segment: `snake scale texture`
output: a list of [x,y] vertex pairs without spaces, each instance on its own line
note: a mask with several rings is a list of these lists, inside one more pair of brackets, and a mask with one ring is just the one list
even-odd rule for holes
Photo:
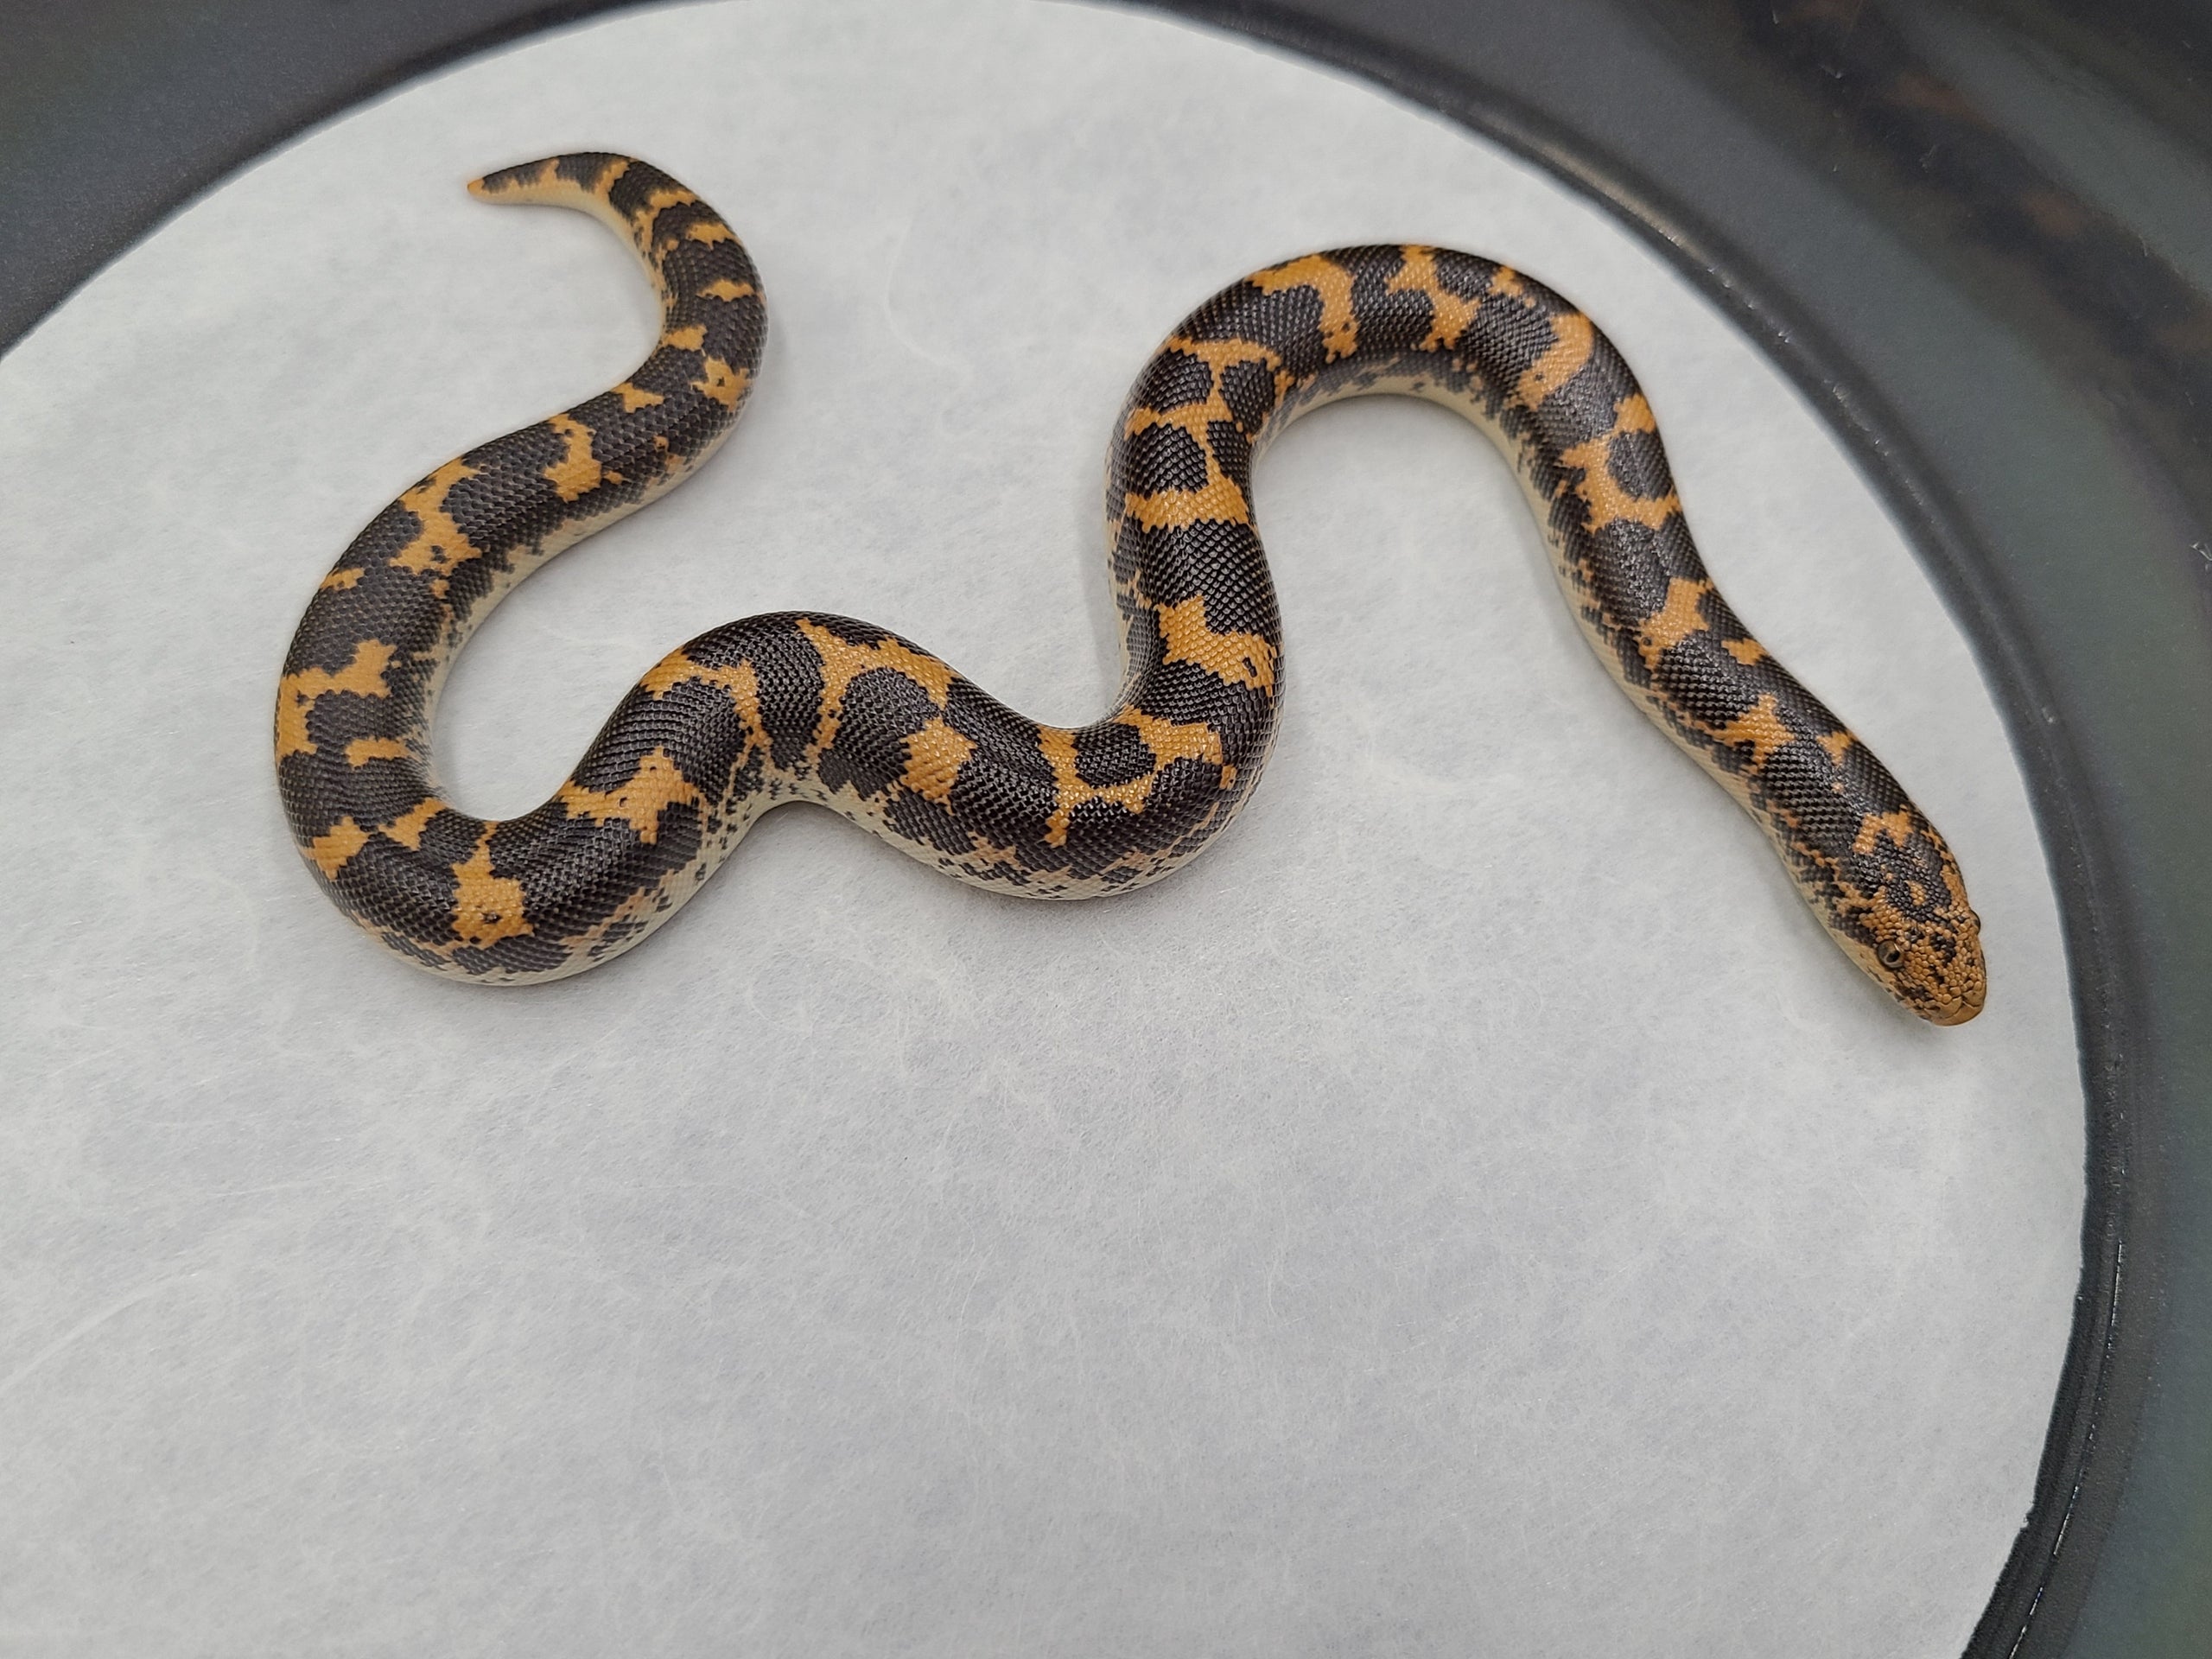
[[1090,897],[1156,880],[1193,855],[1227,823],[1259,778],[1275,730],[1282,670],[1279,608],[1249,499],[1250,467],[1262,445],[1302,411],[1340,397],[1390,391],[1432,398],[1471,419],[1510,459],[1535,511],[1567,601],[1597,655],[1636,702],[1751,814],[1833,938],[1908,1010],[1940,1024],[1971,1019],[1985,1000],[1979,925],[1945,842],[1874,755],[1750,635],[1714,587],[1692,543],[1648,403],[1618,353],[1576,307],[1503,264],[1436,247],[1387,245],[1318,252],[1255,272],[1204,303],[1160,346],[1131,391],[1109,455],[1106,518],[1127,669],[1117,706],[1073,730],[1026,720],[924,649],[875,626],[814,612],[758,615],[710,631],[665,658],[626,696],[555,796],[522,817],[490,823],[448,805],[431,780],[429,741],[438,688],[457,652],[503,595],[549,557],[680,482],[730,431],[759,366],[766,321],[760,277],[732,229],[690,190],[639,160],[590,152],[498,171],[470,187],[490,201],[552,203],[591,211],[630,238],[664,298],[664,324],[652,355],[615,388],[447,462],[377,515],[321,582],[285,661],[275,721],[280,790],[298,847],[329,897],[381,944],[430,970],[484,983],[547,981],[593,967],[638,943],[694,893],[764,810],[790,800],[821,803],[962,880],[1035,898]]

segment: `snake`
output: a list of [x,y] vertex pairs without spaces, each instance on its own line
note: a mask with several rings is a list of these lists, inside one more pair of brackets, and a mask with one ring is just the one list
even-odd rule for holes
[[1951,849],[1876,755],[1755,639],[1719,593],[1692,541],[1649,404],[1620,353],[1580,308],[1510,265],[1437,246],[1383,244],[1317,251],[1257,270],[1201,304],[1160,345],[1134,383],[1109,447],[1103,516],[1125,671],[1113,709],[1076,728],[1027,720],[923,647],[885,628],[824,612],[759,614],[711,630],[662,658],[628,691],[554,795],[519,817],[486,821],[451,804],[434,780],[429,741],[440,688],[459,651],[505,594],[552,556],[683,481],[730,433],[760,369],[767,321],[760,274],[729,224],[690,188],[638,158],[582,151],[492,172],[468,187],[486,202],[550,204],[589,212],[627,238],[660,295],[662,323],[650,355],[613,388],[448,461],[376,514],[318,584],[283,662],[275,712],[276,779],[292,836],[321,891],[387,951],[437,974],[488,985],[553,981],[604,963],[639,943],[693,896],[764,812],[792,801],[822,804],[958,880],[1017,896],[1069,899],[1128,891],[1166,876],[1212,842],[1251,794],[1269,754],[1284,687],[1282,619],[1252,505],[1251,467],[1266,443],[1302,412],[1359,394],[1408,393],[1458,410],[1503,453],[1531,505],[1564,597],[1597,658],[1638,708],[1752,817],[1827,935],[1898,1005],[1937,1025],[1972,1019],[1986,995],[1980,926]]

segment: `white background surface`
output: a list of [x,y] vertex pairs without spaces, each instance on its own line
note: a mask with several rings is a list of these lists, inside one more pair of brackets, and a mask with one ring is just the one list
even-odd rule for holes
[[[0,696],[8,999],[0,1057],[0,1653],[34,1655],[1951,1655],[1963,1643],[2025,1510],[2075,1285],[2082,1111],[2055,911],[2019,779],[1964,644],[1866,487],[1779,374],[1632,236],[1527,166],[1360,86],[1145,15],[996,0],[772,2],[633,13],[468,65],[316,132],[200,201],[94,281],[0,365]],[[1042,906],[960,888],[812,808],[775,813],[678,922],[608,969],[523,992],[453,987],[382,957],[317,896],[287,841],[268,760],[276,666],[314,582],[377,507],[452,453],[612,384],[650,344],[654,311],[624,249],[582,217],[475,204],[460,185],[494,166],[581,147],[632,150],[677,173],[735,223],[766,276],[772,342],[738,437],[677,495],[571,553],[508,604],[461,662],[438,732],[442,772],[467,809],[512,814],[549,793],[631,680],[674,644],[738,614],[804,605],[897,627],[1034,717],[1076,722],[1106,706],[1118,666],[1095,520],[1101,456],[1124,387],[1175,319],[1243,270],[1318,245],[1427,238],[1512,260],[1592,311],[1644,378],[1715,575],[1758,634],[1872,742],[1956,845],[1986,927],[1993,989],[1979,1022],[1939,1032],[1888,1004],[1820,933],[1750,823],[1617,693],[1572,630],[1510,475],[1474,431],[1431,405],[1373,399],[1317,414],[1264,458],[1256,492],[1287,615],[1290,705],[1271,771],[1239,823],[1176,880],[1092,906]]]

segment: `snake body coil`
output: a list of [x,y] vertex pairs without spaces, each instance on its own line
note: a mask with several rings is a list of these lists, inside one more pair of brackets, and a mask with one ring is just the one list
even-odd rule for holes
[[679,482],[730,430],[758,366],[766,321],[757,273],[729,226],[669,175],[624,156],[579,153],[494,173],[470,188],[489,200],[550,202],[592,211],[628,235],[661,289],[665,319],[653,353],[612,391],[448,461],[377,516],[321,583],[287,658],[276,708],[276,765],[288,817],[308,865],[337,905],[386,947],[436,972],[493,983],[552,979],[596,965],[639,941],[696,891],[764,810],[791,800],[818,801],[963,880],[1035,897],[1088,897],[1157,880],[1196,853],[1226,823],[1257,779],[1274,734],[1281,665],[1277,603],[1249,502],[1250,463],[1262,444],[1304,410],[1363,392],[1403,391],[1448,404],[1479,425],[1511,460],[1535,509],[1567,598],[1594,651],[1633,699],[1752,814],[1821,922],[1850,956],[1914,1013],[1942,1024],[1970,1019],[1984,1001],[1978,925],[1945,843],[1873,754],[1752,639],[1716,590],[1691,542],[1647,402],[1617,352],[1575,307],[1503,265],[1444,249],[1395,245],[1319,252],[1255,273],[1199,307],[1156,353],[1131,391],[1108,462],[1110,577],[1124,627],[1125,685],[1111,714],[1074,730],[1027,721],[919,647],[871,625],[810,612],[755,616],[709,632],[662,660],[626,697],[554,798],[518,819],[488,823],[447,805],[430,782],[428,750],[436,692],[454,655],[504,594],[550,556]]

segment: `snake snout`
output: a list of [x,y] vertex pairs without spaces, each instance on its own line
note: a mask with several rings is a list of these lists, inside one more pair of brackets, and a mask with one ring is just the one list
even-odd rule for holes
[[1936,976],[1939,993],[1927,1016],[1932,1023],[1945,1027],[1964,1024],[1981,1013],[1986,999],[1986,970],[1977,926],[1970,924],[1961,930]]

